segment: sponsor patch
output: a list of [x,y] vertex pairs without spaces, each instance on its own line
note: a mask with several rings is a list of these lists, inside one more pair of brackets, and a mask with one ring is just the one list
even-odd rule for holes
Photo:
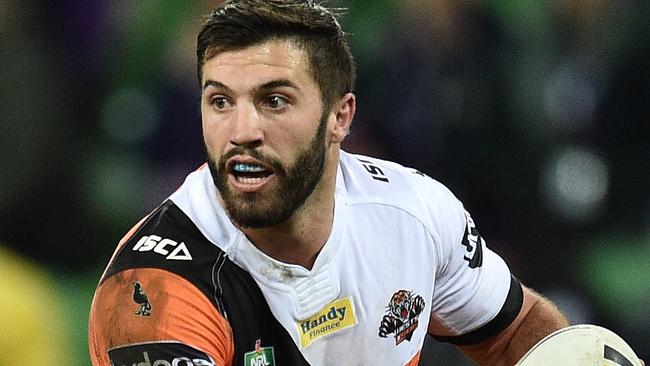
[[275,366],[274,350],[273,347],[261,347],[261,341],[262,340],[258,339],[255,344],[255,350],[250,352],[245,353],[244,358],[244,366]]
[[398,345],[405,340],[410,342],[413,332],[418,328],[419,317],[425,306],[424,299],[419,295],[415,295],[412,291],[402,290],[398,290],[391,298],[388,304],[386,312],[380,324],[378,336],[385,338],[390,334],[394,334],[395,344]]
[[323,308],[320,312],[309,318],[298,322],[297,326],[300,337],[300,342],[302,347],[307,347],[315,341],[323,336],[335,333],[353,326],[357,324],[356,314],[352,297],[336,300]]
[[211,358],[203,352],[181,343],[173,342],[159,342],[153,343],[130,345],[112,349],[108,351],[109,358],[112,366],[217,366]]
[[145,252],[152,251],[163,256],[168,260],[191,260],[193,259],[185,243],[183,242],[179,243],[173,240],[154,235],[142,236],[132,249],[134,251]]

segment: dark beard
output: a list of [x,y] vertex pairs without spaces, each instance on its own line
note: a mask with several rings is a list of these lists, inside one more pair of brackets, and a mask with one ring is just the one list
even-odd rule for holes
[[[272,226],[287,221],[312,193],[323,175],[325,164],[325,135],[328,113],[323,113],[317,131],[308,148],[299,151],[295,163],[286,169],[279,160],[265,155],[256,150],[241,146],[235,148],[223,155],[217,164],[208,153],[208,163],[214,183],[220,193],[229,217],[239,226],[245,228],[262,228]],[[266,164],[272,168],[278,181],[277,188],[272,191],[247,193],[233,192],[227,184],[228,176],[226,166],[227,160],[236,155],[248,155]]]

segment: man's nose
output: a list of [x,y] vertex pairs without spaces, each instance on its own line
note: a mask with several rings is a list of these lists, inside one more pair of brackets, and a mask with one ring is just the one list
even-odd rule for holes
[[257,109],[252,105],[239,105],[235,114],[233,123],[233,127],[230,140],[231,144],[238,146],[245,146],[256,147],[264,143],[263,121]]

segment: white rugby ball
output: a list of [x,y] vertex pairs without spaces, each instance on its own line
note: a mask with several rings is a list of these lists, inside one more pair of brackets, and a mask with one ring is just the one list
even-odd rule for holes
[[530,349],[515,366],[642,366],[640,361],[630,346],[619,336],[610,330],[596,325],[583,324],[566,327],[547,336]]

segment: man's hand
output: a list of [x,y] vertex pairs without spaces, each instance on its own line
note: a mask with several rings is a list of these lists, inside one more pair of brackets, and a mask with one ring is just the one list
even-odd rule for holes
[[477,345],[458,347],[480,365],[514,365],[530,348],[547,335],[557,330],[569,326],[568,322],[561,312],[550,301],[528,288],[522,285],[524,297],[522,307],[517,317],[506,329],[496,336],[484,342]]
[[620,336],[610,329],[592,324],[579,324],[559,329],[533,346],[516,365],[523,366],[552,365],[603,365],[608,364],[615,365],[643,366],[644,362],[638,358],[629,344]]

